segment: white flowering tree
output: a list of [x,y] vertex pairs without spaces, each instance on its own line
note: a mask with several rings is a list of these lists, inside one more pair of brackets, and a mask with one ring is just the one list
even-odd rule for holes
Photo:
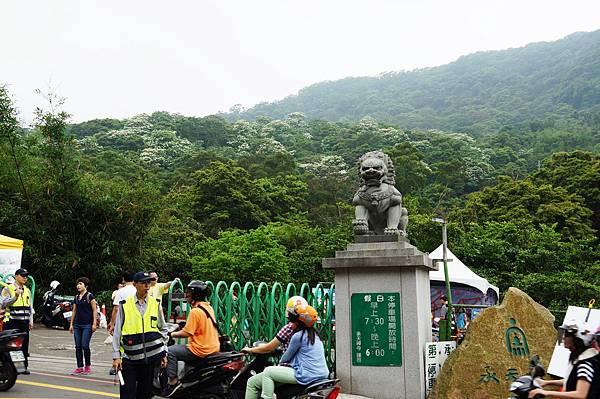
[[77,141],[78,145],[87,153],[97,153],[101,151],[110,149],[124,151],[139,159],[143,164],[163,168],[171,167],[177,159],[184,156],[191,155],[195,147],[189,140],[179,137],[174,130],[156,129],[150,120],[150,116],[146,114],[141,114],[125,120],[123,128],[100,133]]
[[326,224],[329,220],[334,223],[342,218],[346,212],[351,211],[351,207],[348,204],[354,189],[355,176],[353,167],[349,167],[341,156],[335,155],[327,155],[315,158],[309,162],[299,164],[299,168],[307,175],[307,180],[309,188],[309,212],[313,214],[313,220],[323,220]]

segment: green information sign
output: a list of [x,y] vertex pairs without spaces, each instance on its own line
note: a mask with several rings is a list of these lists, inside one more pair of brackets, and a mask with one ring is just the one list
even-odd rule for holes
[[358,293],[352,294],[351,301],[352,351],[352,365],[357,366],[402,366],[402,355],[400,313],[400,293]]

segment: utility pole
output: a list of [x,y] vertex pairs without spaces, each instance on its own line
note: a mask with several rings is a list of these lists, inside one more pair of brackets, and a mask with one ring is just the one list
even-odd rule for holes
[[451,327],[453,310],[451,289],[448,270],[447,247],[447,220],[444,218],[433,218],[432,221],[442,224],[443,258],[444,272],[447,294],[447,308],[445,332],[446,339],[450,339],[451,335]]

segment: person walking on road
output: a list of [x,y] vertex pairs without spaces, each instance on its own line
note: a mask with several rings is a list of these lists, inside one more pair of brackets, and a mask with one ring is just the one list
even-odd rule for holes
[[[109,334],[107,338],[104,342],[106,344],[111,345],[113,340],[112,329],[112,324],[114,320],[114,316],[116,316],[116,312],[114,302],[117,297],[119,289],[123,288],[125,285],[125,283],[122,275],[116,283],[116,289],[112,292],[111,297],[111,303],[113,303],[113,306],[111,314],[111,318],[108,322],[107,330],[108,334]],[[115,370],[112,366],[109,371],[109,375],[117,375]]]
[[[71,374],[73,375],[90,374],[91,370],[91,354],[89,346],[92,334],[97,330],[97,304],[93,294],[88,291],[90,281],[87,277],[82,277],[77,280],[76,288],[78,292],[74,299],[74,303],[69,331],[74,335],[77,367]],[[84,365],[84,356],[85,358],[85,368]]]
[[113,299],[113,307],[110,321],[107,328],[109,335],[113,333],[115,323],[115,319],[120,302],[126,299],[127,297],[135,295],[136,290],[133,284],[133,274],[127,270],[123,275],[124,286],[118,289],[117,293]]
[[151,278],[148,272],[138,272],[133,277],[136,294],[128,297],[120,302],[114,324],[113,355],[113,366],[117,372],[121,369],[124,384],[120,386],[120,399],[150,399],[153,395],[152,391],[154,371],[159,364],[161,368],[167,367],[166,344],[168,338],[162,309],[158,300],[148,295],[149,286]]
[[[5,308],[4,319],[4,330],[13,329],[26,333],[22,346],[22,350],[25,357],[25,368],[28,368],[29,331],[33,328],[33,316],[34,312],[31,292],[27,286],[25,285],[28,279],[29,274],[27,270],[23,268],[19,268],[15,273],[15,281],[3,289],[0,298],[0,308]],[[27,369],[23,374],[31,374]]]

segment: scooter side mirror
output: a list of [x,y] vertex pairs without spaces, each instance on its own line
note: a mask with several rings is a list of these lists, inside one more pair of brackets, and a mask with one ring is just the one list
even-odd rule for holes
[[540,365],[536,365],[533,369],[533,374],[531,375],[535,378],[542,377],[547,373],[545,373],[545,369]]

